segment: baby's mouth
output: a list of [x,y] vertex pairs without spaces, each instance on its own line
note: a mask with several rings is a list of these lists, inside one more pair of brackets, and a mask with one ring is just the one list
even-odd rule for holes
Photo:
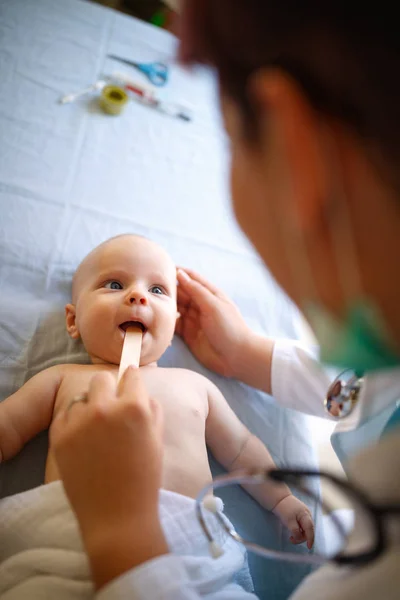
[[119,327],[122,331],[126,332],[129,327],[137,327],[141,329],[143,334],[145,334],[147,330],[147,328],[142,322],[138,321],[126,321],[119,325]]

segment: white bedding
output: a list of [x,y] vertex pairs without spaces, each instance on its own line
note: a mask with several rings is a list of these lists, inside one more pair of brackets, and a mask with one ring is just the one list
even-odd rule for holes
[[[0,598],[7,600],[46,600],[50,598],[60,600],[89,600],[95,597],[89,567],[76,520],[64,492],[61,482],[55,482],[0,500]],[[161,489],[159,507],[160,520],[171,552],[180,556],[193,588],[203,597],[228,598],[230,591],[235,591],[235,598],[255,598],[244,591],[252,591],[252,583],[248,573],[244,550],[210,519],[209,523],[215,540],[223,551],[222,555],[216,560],[210,556],[207,539],[203,534],[195,515],[195,503],[191,498]]]
[[[56,362],[86,360],[81,347],[68,339],[63,327],[63,306],[68,299],[72,273],[83,256],[98,243],[115,234],[129,231],[145,235],[164,245],[178,264],[194,268],[223,288],[238,304],[252,328],[272,336],[297,337],[303,326],[299,314],[270,277],[236,226],[229,206],[227,144],[221,128],[214,77],[203,68],[189,74],[174,63],[176,40],[169,34],[128,17],[80,0],[0,0],[0,141],[0,399],[6,397],[36,372]],[[206,374],[218,385],[242,420],[266,443],[278,465],[317,465],[307,417],[277,407],[272,399],[237,382],[225,380],[202,369],[178,338],[163,359],[161,364],[188,367]],[[70,106],[57,103],[60,95],[79,89],[122,66],[105,57],[109,53],[145,61],[164,60],[171,65],[169,85],[161,92],[165,97],[191,107],[195,119],[190,123],[173,119],[131,102],[123,116],[112,117],[101,114],[94,99],[86,96]],[[41,482],[47,438],[42,434],[13,461],[0,467],[0,497],[29,488]],[[278,548],[288,544],[282,532],[271,532],[262,511],[243,493],[233,489],[225,498],[228,516],[250,536],[268,538]],[[305,570],[252,558],[256,587],[272,599],[285,598]],[[126,67],[125,71],[143,83],[138,72]],[[261,532],[260,519],[268,528]]]

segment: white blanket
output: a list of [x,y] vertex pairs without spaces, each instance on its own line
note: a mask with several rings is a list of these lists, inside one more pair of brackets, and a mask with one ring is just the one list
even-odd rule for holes
[[[60,481],[0,500],[0,600],[46,600],[50,598],[60,600],[80,600],[92,598],[94,594],[87,558],[85,554],[77,523]],[[182,556],[190,578],[200,594],[205,595],[221,590],[230,585],[235,574],[246,569],[245,555],[242,548],[224,534],[219,528],[214,531],[217,541],[223,548],[224,554],[217,560],[211,558],[208,551],[208,545],[195,517],[193,500],[175,493],[162,490],[160,494],[160,517],[171,551]]]

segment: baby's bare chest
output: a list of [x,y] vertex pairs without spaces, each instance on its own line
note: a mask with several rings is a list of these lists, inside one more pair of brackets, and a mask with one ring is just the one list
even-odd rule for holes
[[[141,374],[150,396],[158,401],[162,407],[164,416],[165,427],[171,429],[183,423],[188,427],[192,424],[204,424],[208,413],[207,391],[201,380],[197,380],[195,376],[184,370],[176,369],[164,369],[156,367],[141,367]],[[114,367],[107,368],[94,365],[71,365],[71,368],[67,368],[58,392],[55,405],[55,413],[66,408],[72,399],[88,391],[92,379],[97,373],[107,371],[117,380],[118,369]]]

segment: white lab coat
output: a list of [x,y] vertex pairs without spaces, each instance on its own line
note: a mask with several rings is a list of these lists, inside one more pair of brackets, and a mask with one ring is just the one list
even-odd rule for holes
[[[328,600],[332,599],[348,600],[357,598],[394,600],[400,598],[400,528],[393,524],[392,533],[392,549],[381,559],[364,569],[337,568],[331,565],[320,568],[316,573],[305,579],[290,600]],[[246,592],[222,592],[211,595],[202,595],[195,588],[179,556],[167,555],[148,562],[128,572],[111,583],[98,593],[97,600],[149,600],[195,600],[201,598],[212,600],[237,600],[250,597]],[[317,351],[311,351],[294,341],[278,341],[275,346],[272,364],[272,389],[274,397],[282,405],[314,415],[328,418],[323,407],[323,399],[332,380],[332,372],[322,369],[316,360]],[[347,419],[338,422],[332,440],[340,459],[345,462],[349,454],[378,439],[394,403],[400,398],[400,368],[366,378],[357,407]],[[353,481],[362,486],[377,500],[381,499],[400,502],[400,432],[388,436],[377,446],[373,445],[362,453],[347,469]]]

